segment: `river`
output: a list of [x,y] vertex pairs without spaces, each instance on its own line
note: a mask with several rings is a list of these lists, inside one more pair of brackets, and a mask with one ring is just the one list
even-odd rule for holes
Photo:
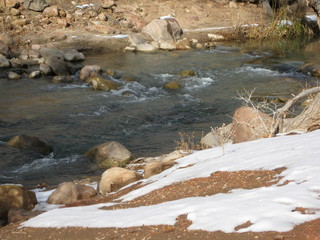
[[[238,93],[245,89],[249,91],[255,89],[253,96],[275,98],[280,97],[289,98],[303,87],[317,83],[316,79],[298,72],[299,67],[307,61],[320,62],[319,54],[313,50],[319,48],[319,40],[311,42],[304,40],[289,41],[238,43],[226,43],[211,50],[199,50],[164,52],[154,54],[136,53],[111,53],[99,55],[88,55],[84,64],[97,64],[104,68],[113,70],[117,73],[114,78],[121,86],[120,90],[109,92],[92,90],[89,86],[78,80],[71,84],[53,83],[47,78],[14,80],[0,79],[0,183],[19,183],[29,186],[41,183],[55,184],[87,176],[100,174],[82,154],[92,146],[111,140],[119,141],[137,156],[155,156],[173,151],[179,138],[179,133],[194,133],[199,138],[202,132],[207,133],[211,127],[231,122],[234,110],[242,104],[237,98]],[[5,144],[11,137],[22,134],[37,136],[54,147],[54,153],[48,156],[41,156],[37,154],[8,147]],[[174,80],[179,82],[181,89],[172,91],[163,88],[164,83]],[[196,77],[179,77],[178,73],[186,69],[196,71]]]

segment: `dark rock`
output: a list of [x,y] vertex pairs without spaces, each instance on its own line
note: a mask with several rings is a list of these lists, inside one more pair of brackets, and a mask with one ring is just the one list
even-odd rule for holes
[[21,149],[26,149],[43,154],[43,155],[47,155],[52,152],[52,147],[38,138],[33,136],[21,135],[20,135],[12,138],[7,144],[8,146],[15,147]]

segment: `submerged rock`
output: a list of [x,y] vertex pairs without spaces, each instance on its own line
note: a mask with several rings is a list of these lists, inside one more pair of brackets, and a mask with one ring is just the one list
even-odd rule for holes
[[118,167],[114,167],[105,171],[102,175],[101,180],[99,184],[99,193],[105,195],[130,183],[137,181],[142,178],[141,176],[134,171]]
[[61,204],[65,205],[66,204],[70,204],[76,202],[77,200],[88,199],[93,197],[97,194],[94,188],[84,185],[76,184],[72,182],[65,182],[61,184],[60,184],[56,190],[51,194],[47,201],[47,203],[52,204]]
[[180,84],[176,81],[172,81],[167,83],[164,85],[165,90],[166,89],[173,90],[179,90],[180,88]]
[[12,138],[7,144],[9,146],[21,149],[25,149],[40,153],[44,155],[47,155],[53,151],[51,146],[49,146],[49,145],[38,138],[33,136],[24,135],[20,135]]
[[0,68],[5,68],[10,67],[10,63],[8,59],[4,56],[1,54],[0,55]]
[[105,79],[101,77],[92,77],[87,80],[87,81],[92,87],[93,89],[98,90],[105,90],[107,91],[116,90],[120,87],[119,84],[116,83],[109,80]]
[[125,166],[133,157],[132,153],[124,146],[121,144],[115,141],[110,141],[93,147],[87,151],[84,155],[89,158],[94,160],[100,168],[121,167]]
[[191,70],[185,70],[181,71],[178,75],[181,76],[186,76],[184,77],[191,76],[196,76],[196,75],[195,71]]

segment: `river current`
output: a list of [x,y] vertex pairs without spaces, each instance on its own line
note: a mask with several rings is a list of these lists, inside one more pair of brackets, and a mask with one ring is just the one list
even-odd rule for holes
[[[223,123],[230,123],[233,112],[242,103],[235,97],[245,89],[249,91],[255,89],[254,96],[259,97],[277,98],[278,97],[289,98],[300,91],[304,86],[317,83],[316,79],[299,72],[299,66],[308,61],[319,62],[319,40],[308,42],[304,40],[287,42],[242,44],[229,43],[211,50],[199,50],[164,52],[154,54],[136,53],[112,53],[97,55],[88,55],[84,64],[96,64],[116,72],[115,80],[122,86],[119,90],[109,92],[92,90],[89,86],[78,80],[71,84],[53,83],[48,78],[32,79],[24,79],[17,81],[11,81],[0,77],[0,183],[19,183],[30,186],[40,183],[56,184],[78,178],[100,174],[101,170],[94,169],[89,160],[83,157],[83,153],[91,147],[113,139],[123,144],[138,157],[145,156],[155,156],[173,151],[176,146],[175,141],[179,140],[179,133],[193,133],[200,138],[202,132],[206,133],[210,131],[210,127],[219,126]],[[43,156],[30,152],[8,147],[4,144],[12,137],[21,134],[36,136],[53,146],[54,152],[48,156]],[[167,90],[162,87],[168,81],[178,81],[181,86],[179,90]],[[186,69],[196,71],[196,77],[181,77],[177,74]]]

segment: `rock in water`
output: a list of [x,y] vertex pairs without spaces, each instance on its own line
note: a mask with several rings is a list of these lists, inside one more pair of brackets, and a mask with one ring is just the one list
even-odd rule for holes
[[121,167],[125,166],[133,157],[132,153],[124,146],[121,144],[115,141],[109,141],[111,142],[106,142],[100,145],[93,147],[86,152],[85,155],[87,157],[94,160],[98,165],[100,168]]
[[33,136],[21,135],[20,135],[12,138],[7,144],[9,146],[18,148],[22,149],[26,149],[43,154],[43,155],[47,155],[52,152],[52,147],[38,138]]

